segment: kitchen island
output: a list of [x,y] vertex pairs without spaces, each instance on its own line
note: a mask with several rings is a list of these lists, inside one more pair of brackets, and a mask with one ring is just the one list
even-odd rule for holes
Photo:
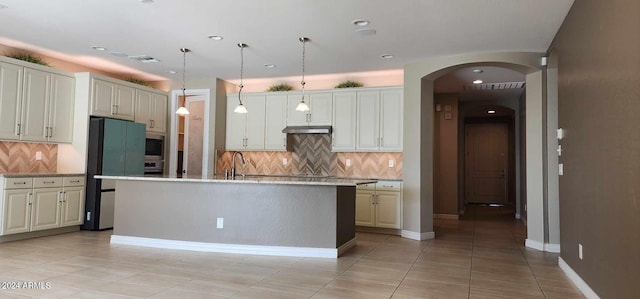
[[97,179],[116,179],[116,189],[114,227],[111,244],[119,244],[189,250],[233,253],[334,258],[355,245],[355,199],[356,185],[374,182],[370,180],[358,180],[327,178],[253,176],[231,180],[223,177],[201,178],[106,176],[96,176]]

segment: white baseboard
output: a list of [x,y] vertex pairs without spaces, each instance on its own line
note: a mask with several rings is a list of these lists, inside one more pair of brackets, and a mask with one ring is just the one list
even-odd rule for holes
[[281,256],[304,257],[331,258],[337,258],[339,254],[347,250],[355,245],[355,239],[350,240],[339,248],[322,248],[300,247],[276,246],[267,246],[234,244],[212,243],[172,240],[113,235],[111,237],[111,244],[127,245],[168,249],[186,250],[193,251],[259,255]]
[[402,237],[415,240],[424,240],[435,239],[435,234],[434,232],[430,232],[420,233],[411,231],[403,230],[402,229],[401,236]]
[[545,252],[560,253],[561,251],[561,249],[560,244],[546,243],[544,245],[544,250]]
[[541,251],[548,252],[556,253],[560,253],[560,244],[546,243],[541,243],[541,242],[529,239],[525,239],[525,246],[529,248]]
[[451,214],[433,214],[433,218],[436,219],[440,219],[455,220],[459,220],[459,215]]
[[338,257],[350,249],[356,246],[356,239],[354,238],[340,246],[337,250],[337,255]]
[[559,267],[563,270],[566,275],[583,294],[586,298],[591,299],[598,299],[600,298],[589,286],[566,262],[559,256],[558,261]]

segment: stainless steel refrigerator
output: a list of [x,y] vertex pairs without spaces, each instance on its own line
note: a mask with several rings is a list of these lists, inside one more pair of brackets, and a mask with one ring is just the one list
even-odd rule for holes
[[94,179],[94,175],[135,176],[144,176],[144,164],[146,133],[146,128],[145,124],[107,118],[92,118],[90,119],[87,170],[87,179],[85,212],[85,222],[81,229],[92,230],[101,230],[113,228],[115,189],[115,182],[111,180]]

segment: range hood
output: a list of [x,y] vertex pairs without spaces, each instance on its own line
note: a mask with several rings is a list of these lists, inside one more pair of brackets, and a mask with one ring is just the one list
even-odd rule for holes
[[292,134],[331,134],[332,132],[332,126],[286,126],[282,131],[283,133]]

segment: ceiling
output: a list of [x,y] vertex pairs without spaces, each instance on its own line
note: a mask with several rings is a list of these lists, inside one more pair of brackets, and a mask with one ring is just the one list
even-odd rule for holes
[[[187,55],[187,77],[216,77],[228,80],[239,79],[240,54],[237,42],[249,44],[245,51],[245,78],[267,78],[300,75],[302,46],[297,37],[306,36],[311,40],[307,45],[306,73],[310,75],[402,69],[404,65],[432,56],[494,51],[546,51],[574,0],[347,0],[185,0],[179,1],[151,0],[0,0],[0,44],[27,49],[49,56],[82,64],[109,72],[134,76],[147,80],[180,80],[183,60],[180,48],[185,46],[193,51]],[[112,56],[109,52],[118,52],[130,55],[148,55],[161,61],[156,63],[143,63],[123,57]],[[352,24],[357,18],[370,21],[369,25],[361,27]],[[357,29],[374,29],[376,34],[358,34]],[[210,35],[223,36],[221,42],[208,39]],[[456,75],[458,85],[470,78]],[[95,51],[92,46],[106,47],[107,51]],[[382,54],[391,54],[394,58],[382,59]],[[267,68],[264,64],[275,64],[275,68]]]
[[[459,101],[501,100],[509,100],[518,99],[524,91],[525,84],[525,75],[519,72],[501,67],[489,66],[476,66],[472,67],[461,68],[446,74],[438,78],[434,82],[434,89],[435,93],[459,93]],[[482,80],[482,84],[473,84],[474,80]]]

